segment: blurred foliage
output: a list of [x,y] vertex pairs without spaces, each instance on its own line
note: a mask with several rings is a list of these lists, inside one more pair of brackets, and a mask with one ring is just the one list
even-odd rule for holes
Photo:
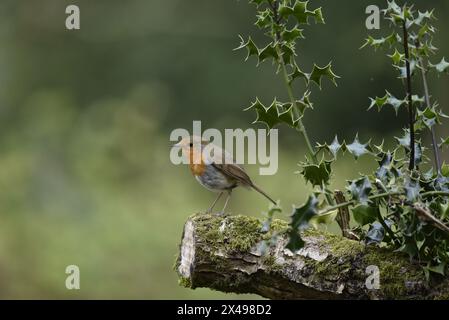
[[[253,116],[242,112],[242,107],[250,104],[254,92],[263,92],[260,98],[286,97],[281,82],[274,78],[269,63],[255,69],[252,63],[242,64],[240,55],[232,51],[239,43],[236,33],[250,34],[254,32],[252,10],[245,1],[211,0],[132,0],[125,2],[116,0],[30,1],[1,0],[0,6],[0,204],[0,298],[236,298],[202,289],[193,291],[180,288],[172,268],[184,222],[188,214],[203,210],[214,196],[197,185],[186,168],[172,166],[169,160],[168,133],[176,127],[191,128],[193,120],[203,120],[203,127],[230,128],[247,128]],[[365,35],[365,6],[384,1],[360,1],[344,7],[336,1],[313,0],[315,6],[322,6],[327,17],[326,26],[308,31],[302,56],[306,65],[314,61],[324,66],[332,56],[334,66],[341,77],[338,88],[324,82],[326,91],[314,91],[315,113],[310,113],[307,122],[311,135],[322,141],[331,141],[335,132],[348,139],[358,130],[363,141],[397,128],[394,114],[371,112],[370,117],[363,117],[369,103],[368,96],[384,94],[384,88],[403,89],[383,57],[357,49]],[[309,190],[301,179],[291,181],[300,150],[296,150],[296,135],[282,129],[280,133],[281,143],[280,167],[277,176],[254,178],[266,191],[281,200],[285,207],[302,202]],[[237,191],[230,205],[232,212],[255,214],[267,208],[257,193]],[[343,176],[354,180],[359,172],[376,165],[360,159],[357,168],[343,159],[334,169],[336,183],[331,188],[344,188]],[[65,30],[65,6],[76,3],[81,8],[81,31]],[[65,266],[76,263],[81,269],[81,291],[65,290]],[[447,81],[430,78],[431,92],[438,97],[443,109],[449,100]],[[449,2],[435,0],[428,4],[438,12],[448,12]],[[440,51],[447,52],[446,32],[440,32]],[[435,26],[441,30],[448,30],[448,23],[442,16]],[[249,171],[254,177],[258,168],[250,167]],[[404,123],[407,115],[399,114]]]

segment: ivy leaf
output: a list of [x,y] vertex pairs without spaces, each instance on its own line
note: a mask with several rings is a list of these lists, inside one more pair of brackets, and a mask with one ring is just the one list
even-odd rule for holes
[[316,83],[321,90],[321,87],[322,77],[326,77],[336,86],[337,86],[336,79],[340,77],[335,74],[332,69],[332,65],[330,62],[328,65],[324,67],[320,67],[315,64],[314,65],[313,69],[309,77],[309,81],[312,81]]
[[362,144],[359,142],[358,133],[353,141],[354,142],[346,146],[346,149],[357,159],[361,156],[370,152],[367,147],[368,147],[369,143],[363,144]]
[[446,71],[449,71],[449,63],[445,61],[445,58],[443,57],[440,63],[436,64],[435,65],[430,63],[430,67],[435,69],[438,73],[442,73]]
[[366,240],[365,240],[367,244],[371,244],[375,243],[376,244],[380,244],[383,240],[385,236],[385,230],[381,223],[380,223],[376,221],[371,225],[369,230],[366,236]]
[[332,161],[321,161],[319,165],[313,164],[301,164],[303,171],[300,173],[303,175],[307,182],[310,182],[314,186],[322,186],[328,183],[331,175],[331,167]]
[[378,207],[371,206],[367,205],[360,205],[352,209],[352,211],[354,219],[359,225],[364,226],[371,223],[375,222],[380,212]]
[[254,109],[256,111],[257,117],[254,123],[260,122],[266,124],[269,130],[273,128],[277,125],[284,123],[295,128],[300,118],[294,118],[292,110],[293,106],[290,104],[283,104],[279,102],[275,99],[271,105],[267,107],[262,104],[258,98],[256,98],[256,101],[251,104],[252,105],[243,111],[246,111]]
[[354,200],[355,200],[359,202],[363,205],[367,205],[368,204],[369,196],[372,190],[372,186],[368,178],[364,177],[357,180],[351,181],[349,188],[348,188],[352,195]]
[[439,274],[443,276],[445,275],[446,263],[447,262],[443,262],[437,265],[431,265],[430,263],[425,267],[424,267],[426,274],[430,273],[431,272]]
[[291,230],[289,234],[290,238],[289,242],[286,247],[292,251],[296,251],[300,249],[305,245],[299,234],[302,231],[309,227],[309,222],[313,217],[317,215],[318,211],[318,199],[314,196],[310,196],[307,202],[302,206],[294,209],[290,219],[292,219],[290,224]]

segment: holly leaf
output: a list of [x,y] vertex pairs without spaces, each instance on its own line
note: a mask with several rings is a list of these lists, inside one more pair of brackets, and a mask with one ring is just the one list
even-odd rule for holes
[[392,55],[388,55],[392,60],[394,65],[399,65],[405,58],[405,54],[401,54],[396,48],[395,51]]
[[301,174],[303,175],[307,182],[309,182],[314,186],[322,186],[328,182],[330,178],[331,174],[331,167],[332,161],[321,161],[319,165],[313,164],[301,164],[302,170]]
[[367,205],[368,204],[369,196],[372,190],[372,186],[368,178],[367,177],[363,177],[359,179],[352,181],[348,189],[351,193],[354,200],[355,200],[363,205]]
[[245,59],[246,62],[249,58],[249,57],[254,55],[259,56],[259,49],[251,38],[250,36],[246,42],[243,38],[244,37],[239,36],[239,37],[241,40],[241,41],[240,45],[236,48],[234,50],[246,49],[247,51],[247,55]]
[[442,139],[440,144],[439,145],[439,146],[441,149],[444,145],[449,146],[449,137],[445,138],[447,139]]
[[330,63],[324,67],[320,67],[315,64],[314,65],[313,69],[309,76],[309,81],[312,81],[316,83],[321,90],[321,86],[322,78],[324,77],[328,78],[336,87],[337,85],[336,79],[340,77],[335,74],[332,69],[332,64]]
[[303,29],[299,29],[296,25],[295,27],[289,30],[284,30],[281,34],[281,36],[285,41],[290,42],[294,41],[298,39],[303,39],[305,38],[303,34]]
[[[402,147],[409,153],[411,149],[410,148],[411,141],[409,130],[404,130],[404,134],[403,137],[399,137],[401,138],[395,137],[395,138]],[[422,159],[422,147],[420,143],[419,142],[415,142],[415,164],[418,165],[421,163]]]
[[275,60],[275,61],[278,60],[279,57],[274,44],[270,43],[265,47],[264,48],[259,50],[258,57],[258,65],[265,61],[266,60],[271,58]]
[[418,180],[410,179],[406,182],[406,183],[404,187],[406,193],[406,197],[409,202],[413,202],[416,201],[419,196],[421,187]]
[[434,65],[434,64],[429,63],[430,67],[435,69],[438,73],[442,73],[448,71],[449,71],[449,64],[446,60],[445,62],[445,58],[443,57],[440,63]]
[[379,208],[377,207],[366,205],[360,205],[352,209],[352,212],[354,219],[359,225],[364,226],[369,224],[372,223],[377,220],[378,215],[380,214]]
[[333,155],[335,159],[337,155],[339,151],[340,149],[341,151],[342,146],[343,145],[339,143],[338,138],[336,135],[333,141],[329,146],[329,150]]
[[439,114],[432,108],[427,107],[426,109],[422,111],[418,110],[418,119],[421,120],[424,125],[430,130],[435,124],[440,123],[441,123],[439,116]]
[[309,1],[301,1],[297,0],[292,8],[287,7],[283,7],[279,9],[280,13],[283,17],[293,16],[297,20],[298,24],[309,24],[309,19],[311,18],[318,24],[323,24],[325,23],[321,8],[318,8],[312,11],[308,9],[308,5]]
[[257,115],[256,120],[252,123],[257,123],[257,122],[265,124],[269,130],[282,123],[284,123],[295,128],[300,118],[295,118],[292,112],[293,108],[292,104],[283,104],[279,102],[275,99],[269,107],[264,106],[257,97],[256,101],[251,104],[252,105],[243,111],[255,110]]
[[271,10],[267,8],[266,10],[262,11],[260,11],[257,15],[257,20],[255,24],[257,26],[261,29],[263,29],[271,25],[273,21],[272,15],[272,11]]
[[388,105],[392,106],[395,111],[397,115],[399,110],[402,105],[406,104],[407,101],[405,99],[401,100],[392,95],[390,92],[386,91],[386,95],[382,97],[370,98],[371,102],[370,106],[369,106],[368,110],[372,109],[373,107],[377,107],[379,112],[380,112],[383,107]]
[[290,221],[291,230],[289,233],[290,238],[289,242],[286,247],[292,251],[296,251],[300,249],[304,246],[304,243],[300,236],[300,232],[308,228],[309,226],[309,221],[318,214],[318,199],[314,196],[310,196],[305,204],[300,207],[294,208],[293,212],[291,216],[291,223]]
[[361,144],[358,137],[358,134],[357,134],[352,144],[346,145],[346,149],[357,159],[361,156],[370,152],[368,149],[369,142],[365,144]]

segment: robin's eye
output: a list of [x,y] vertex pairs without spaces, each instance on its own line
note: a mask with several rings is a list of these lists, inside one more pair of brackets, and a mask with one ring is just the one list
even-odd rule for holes
[[191,143],[189,145],[191,149],[193,147],[193,143]]

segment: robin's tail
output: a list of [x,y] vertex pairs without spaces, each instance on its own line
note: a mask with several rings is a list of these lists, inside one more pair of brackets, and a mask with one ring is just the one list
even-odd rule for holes
[[261,194],[269,200],[275,205],[277,205],[277,203],[269,196],[262,190],[258,187],[256,185],[252,184],[251,187],[255,190]]

